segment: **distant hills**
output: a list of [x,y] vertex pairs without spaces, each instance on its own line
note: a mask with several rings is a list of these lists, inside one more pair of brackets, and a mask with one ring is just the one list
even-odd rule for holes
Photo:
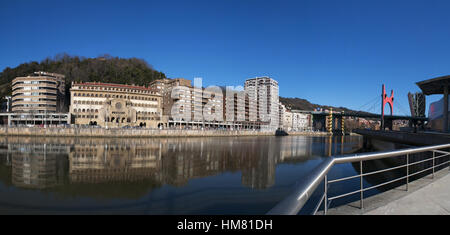
[[293,110],[300,110],[311,111],[316,109],[317,108],[328,109],[333,108],[333,111],[339,112],[343,111],[347,113],[352,112],[357,112],[363,114],[368,114],[368,112],[358,111],[353,110],[343,107],[336,107],[324,105],[314,104],[309,102],[308,100],[299,98],[287,98],[279,96],[279,101],[286,106],[286,108]]
[[337,112],[343,111],[348,112],[353,110],[348,109],[344,107],[337,107],[322,105],[314,104],[309,102],[308,100],[299,98],[287,98],[283,97],[279,97],[280,102],[286,106],[286,108],[288,108],[294,110],[305,110],[309,111],[314,110],[318,108],[328,109],[333,108],[333,111],[339,111]]

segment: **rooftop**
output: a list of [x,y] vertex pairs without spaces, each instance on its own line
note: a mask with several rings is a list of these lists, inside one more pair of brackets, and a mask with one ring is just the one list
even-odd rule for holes
[[434,78],[427,80],[421,81],[416,83],[425,95],[442,94],[444,93],[444,87],[450,85],[450,75],[446,75],[448,76],[443,76]]
[[37,71],[39,72],[34,72],[25,76],[21,76],[14,78],[16,79],[20,78],[21,79],[28,78],[45,77],[49,77],[56,78],[62,80],[65,78],[65,75],[55,73],[51,73],[42,71]]
[[74,82],[74,85],[78,85],[95,86],[104,86],[109,87],[126,88],[131,89],[144,90],[153,91],[157,92],[157,90],[143,86],[130,85],[122,84],[107,83],[93,82],[80,82],[78,83]]

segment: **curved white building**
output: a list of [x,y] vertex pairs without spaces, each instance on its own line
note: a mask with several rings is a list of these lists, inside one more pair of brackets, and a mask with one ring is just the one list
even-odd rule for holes
[[33,113],[51,113],[62,112],[64,107],[65,86],[64,75],[54,73],[40,72],[34,72],[33,74],[25,77],[17,77],[12,82],[12,112]]

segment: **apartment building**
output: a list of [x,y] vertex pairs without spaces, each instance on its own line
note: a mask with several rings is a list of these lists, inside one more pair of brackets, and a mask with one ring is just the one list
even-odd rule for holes
[[312,126],[312,121],[311,119],[312,117],[310,113],[298,110],[292,110],[292,130],[295,131],[310,131]]
[[64,109],[65,85],[65,76],[60,74],[39,71],[25,77],[16,77],[12,82],[12,112],[19,113],[57,113],[65,111]]
[[244,90],[229,90],[225,87],[194,87],[191,80],[180,78],[162,79],[151,82],[150,87],[159,91],[163,97],[163,112],[168,118],[169,126],[173,127],[198,129],[203,128],[245,129],[259,129],[262,122],[250,121],[249,114],[249,110],[251,105],[249,97],[245,95]]
[[[209,127],[218,127],[223,121],[223,96],[220,90],[215,92],[205,88],[192,86],[192,81],[187,79],[182,78],[166,79],[154,80],[149,86],[154,89],[158,90],[162,94],[163,100],[163,113],[167,118],[170,127],[177,127],[184,128],[188,127],[197,128],[208,126]],[[214,115],[217,118],[209,118]]]
[[282,126],[284,130],[289,131],[311,131],[312,129],[312,116],[308,111],[294,110],[286,110],[283,115],[283,122]]
[[[158,91],[161,94],[162,98],[162,109],[163,115],[170,116],[172,106],[176,100],[171,98],[172,90],[174,87],[181,86],[185,87],[192,88],[191,81],[191,80],[186,79],[182,78],[178,78],[170,79],[167,78],[163,79],[159,79],[154,81],[149,84],[149,87],[153,89]],[[186,94],[181,94],[183,95],[183,97],[188,95]]]
[[251,119],[250,116],[251,105],[255,103],[245,91],[244,89],[238,89],[222,88],[224,93],[224,119],[228,124],[232,125],[236,128],[241,129],[260,129],[262,124],[263,125],[268,123],[256,120],[258,119]]
[[283,129],[287,131],[291,131],[292,129],[292,122],[293,114],[290,110],[286,110],[283,115]]
[[249,116],[251,121],[259,121],[267,123],[261,126],[262,129],[269,130],[276,130],[279,126],[279,87],[277,81],[269,77],[259,77],[255,78],[249,79],[245,82],[244,90],[249,97]]
[[278,116],[279,122],[279,128],[284,129],[284,118],[285,114],[287,111],[286,107],[280,102],[279,103],[279,112]]

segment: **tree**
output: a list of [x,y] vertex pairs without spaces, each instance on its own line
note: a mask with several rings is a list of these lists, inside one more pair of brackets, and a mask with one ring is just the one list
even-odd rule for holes
[[[98,82],[143,85],[148,86],[149,83],[157,79],[166,78],[165,74],[156,70],[143,59],[133,58],[123,58],[113,57],[107,54],[101,56],[96,58],[87,58],[75,56],[71,56],[66,53],[56,54],[53,58],[48,57],[40,62],[33,61],[28,63],[24,63],[14,68],[5,68],[0,74],[0,98],[11,94],[11,83],[14,78],[29,75],[37,71],[43,71],[53,73],[57,73],[65,75],[66,91],[66,98],[70,97],[69,91],[72,81],[83,82]],[[69,102],[65,105],[68,106]]]

